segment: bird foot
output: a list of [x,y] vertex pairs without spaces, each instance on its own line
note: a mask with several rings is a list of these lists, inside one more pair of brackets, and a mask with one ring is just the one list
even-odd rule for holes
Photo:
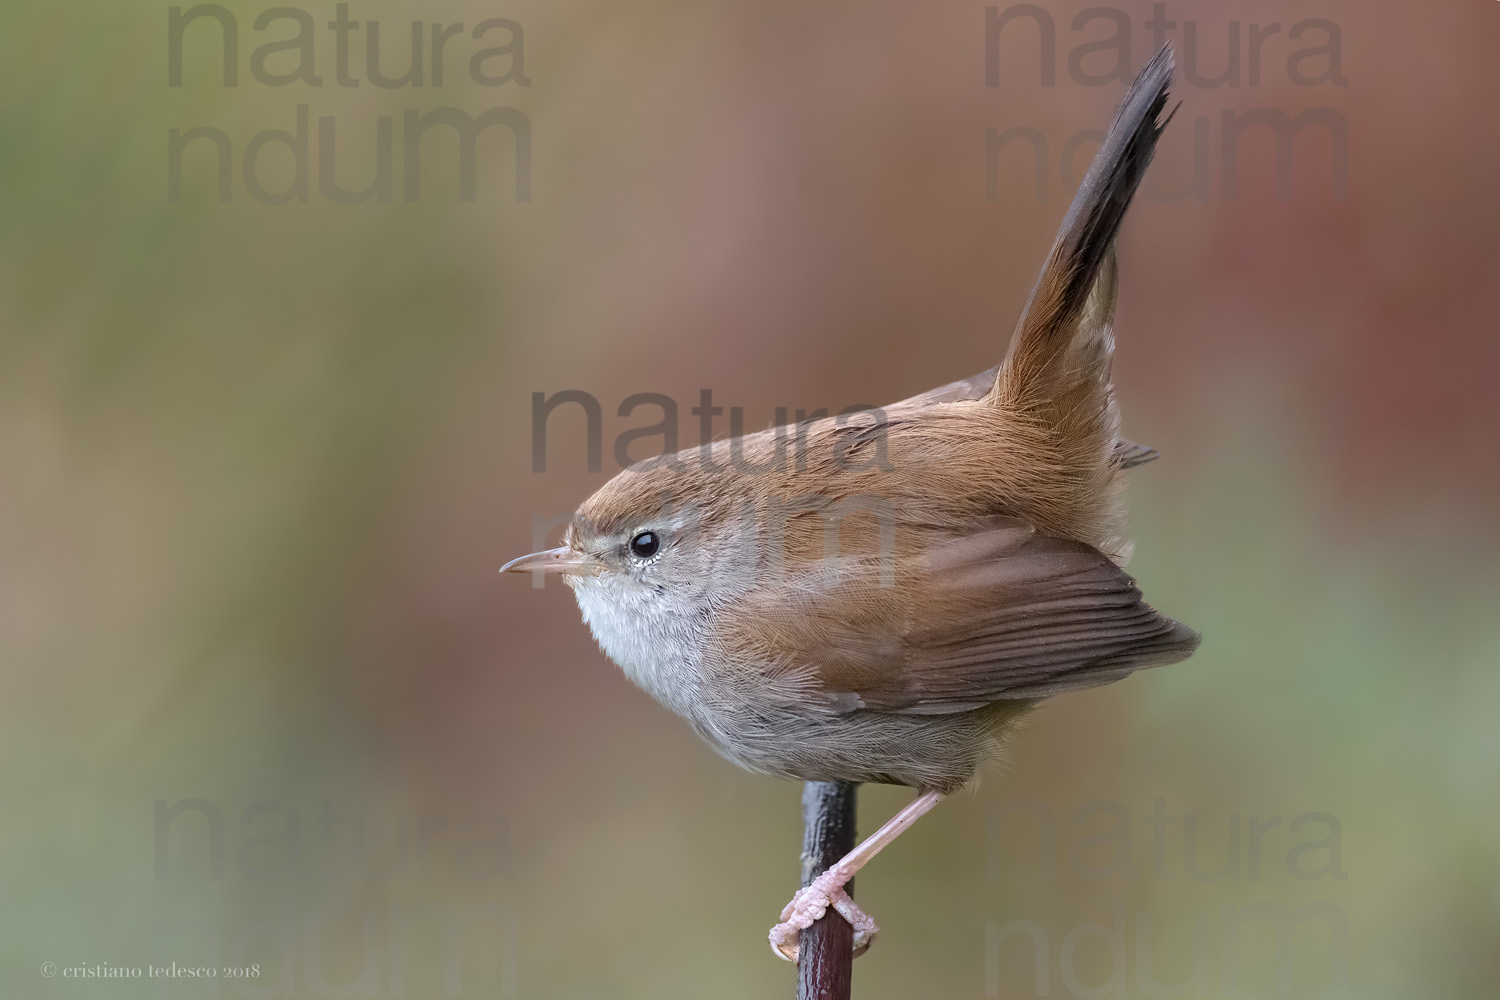
[[856,957],[869,948],[878,930],[875,921],[855,904],[843,887],[844,881],[829,877],[830,873],[825,873],[797,892],[780,914],[781,922],[770,930],[769,939],[774,952],[781,958],[794,962],[798,961],[800,933],[825,915],[831,905],[854,929],[853,953]]

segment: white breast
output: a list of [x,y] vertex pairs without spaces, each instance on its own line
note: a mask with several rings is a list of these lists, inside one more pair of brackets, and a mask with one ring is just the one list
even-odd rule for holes
[[603,651],[634,682],[661,703],[681,715],[689,716],[700,674],[701,654],[709,630],[706,609],[681,606],[661,591],[605,576],[569,578],[583,617]]

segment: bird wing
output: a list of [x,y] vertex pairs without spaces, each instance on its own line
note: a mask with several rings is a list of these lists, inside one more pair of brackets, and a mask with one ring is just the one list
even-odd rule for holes
[[848,556],[790,570],[777,585],[757,588],[720,612],[715,627],[718,653],[739,665],[758,664],[793,683],[798,703],[806,705],[810,694],[832,712],[863,710],[912,714],[951,714],[1009,699],[1035,699],[1109,683],[1138,669],[1182,660],[1199,644],[1198,633],[1147,606],[1131,577],[1098,551],[1082,543],[1040,535],[1022,520],[992,519],[969,533],[904,527],[893,559],[882,562],[877,556]]

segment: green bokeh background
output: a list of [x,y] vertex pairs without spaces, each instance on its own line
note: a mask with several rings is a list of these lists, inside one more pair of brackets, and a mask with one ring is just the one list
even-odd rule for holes
[[[238,2],[241,83],[226,89],[212,24],[188,30],[182,87],[168,86],[168,5],[130,0],[6,0],[0,37],[0,997],[511,996],[559,1000],[790,995],[792,970],[768,955],[763,936],[798,877],[799,789],[722,763],[600,656],[564,590],[494,573],[532,545],[532,519],[568,511],[614,470],[613,441],[652,417],[614,415],[632,392],[666,392],[681,402],[682,445],[696,445],[699,389],[763,427],[775,410],[895,400],[994,364],[1069,197],[1055,162],[1069,137],[1104,124],[1124,85],[1080,83],[1068,54],[1112,32],[1103,20],[1070,29],[1084,5],[1046,5],[1057,24],[1057,82],[1042,86],[1036,28],[1008,26],[987,88],[984,5],[356,2],[351,16],[381,22],[390,73],[402,71],[409,23],[510,18],[523,27],[526,85],[477,86],[461,62],[486,45],[457,37],[444,85],[390,89],[334,85],[330,3],[312,5],[322,86],[263,86],[249,77],[251,49],[291,28],[252,29],[265,5]],[[1491,998],[1500,993],[1500,433],[1497,273],[1497,5],[1235,2],[1170,8],[1181,60],[1191,19],[1203,76],[1224,72],[1231,40],[1274,21],[1256,85],[1179,85],[1183,103],[1152,172],[1163,190],[1189,183],[1199,120],[1208,140],[1206,199],[1142,198],[1123,231],[1117,374],[1129,435],[1164,452],[1132,482],[1137,574],[1153,603],[1206,635],[1192,661],[1051,704],[1033,718],[1007,767],[922,822],[859,877],[859,899],[883,925],[879,944],[855,966],[857,997],[1163,996],[1205,957],[1192,997],[1242,995],[1347,998]],[[314,193],[306,203],[263,205],[246,190],[238,157],[258,131],[293,128],[299,103],[337,123],[342,184],[361,187],[373,175],[375,120],[412,110],[516,108],[532,122],[531,199],[515,199],[514,142],[499,128],[481,139],[478,197],[462,202],[451,148],[433,136],[420,199],[385,203],[339,206]],[[1224,113],[1331,109],[1348,126],[1347,197],[1336,195],[1335,143],[1318,127],[1297,136],[1291,200],[1278,199],[1276,146],[1264,129],[1225,146]],[[581,419],[560,412],[549,429],[548,472],[532,472],[531,393],[577,388],[604,406],[604,472],[587,472]],[[250,982],[83,982],[40,975],[57,965],[263,965]],[[220,204],[208,145],[186,154],[181,201],[168,199],[168,133],[221,128],[235,148],[233,198]],[[1000,154],[997,199],[986,199],[985,129],[1037,128],[1051,158],[1044,199],[1022,146]],[[1287,36],[1306,17],[1332,22],[1344,81],[1299,85],[1285,65],[1330,30]],[[866,788],[860,826],[872,830],[910,793]],[[1150,4],[1125,3],[1135,66],[1148,56]],[[1308,905],[1279,952],[1273,924],[1239,919]],[[204,800],[175,819],[159,859],[157,804]],[[211,868],[208,813],[222,816],[223,871]],[[266,151],[267,187],[285,185],[290,161]],[[1155,803],[1175,820],[1155,842]]]

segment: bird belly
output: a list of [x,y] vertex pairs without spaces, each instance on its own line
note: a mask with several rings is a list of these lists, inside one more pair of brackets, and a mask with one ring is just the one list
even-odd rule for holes
[[688,718],[700,735],[727,759],[749,770],[802,781],[848,781],[895,784],[951,792],[969,783],[987,765],[1003,756],[1008,734],[1032,703],[1015,701],[947,715],[911,715],[860,710],[831,714],[767,704],[701,704]]

